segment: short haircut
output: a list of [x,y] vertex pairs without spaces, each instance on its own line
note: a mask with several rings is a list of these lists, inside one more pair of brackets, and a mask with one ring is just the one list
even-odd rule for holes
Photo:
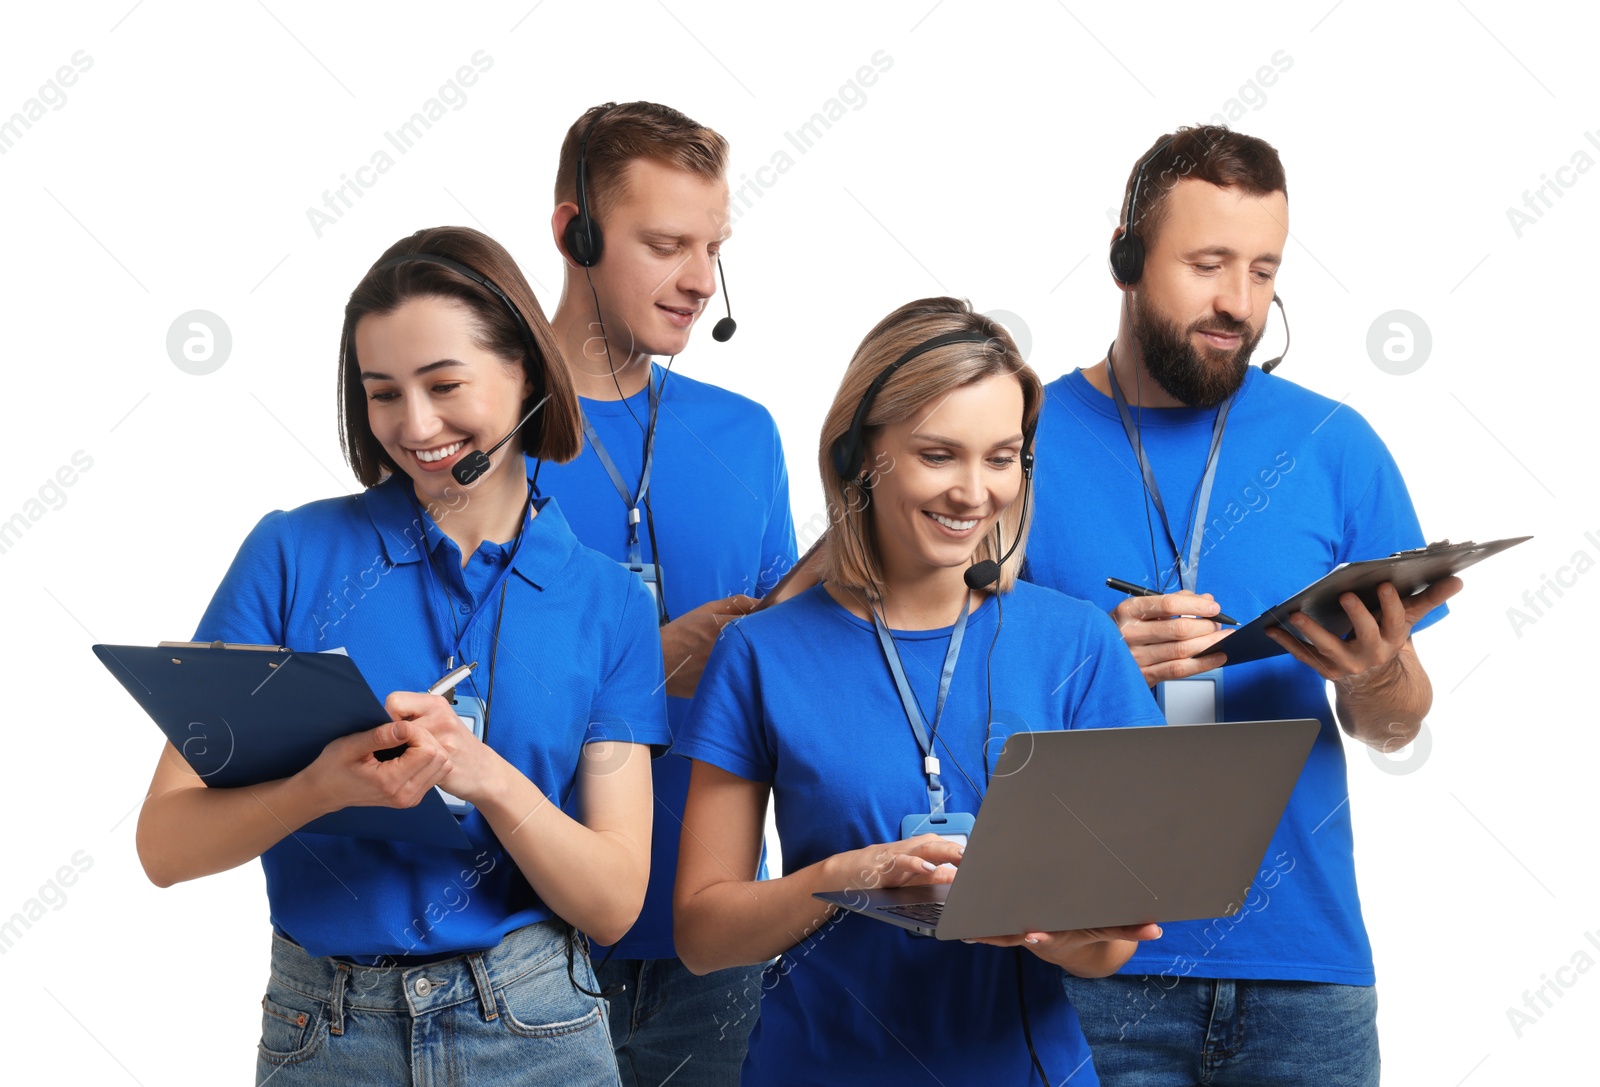
[[1140,237],[1148,251],[1153,246],[1168,213],[1168,197],[1178,182],[1187,179],[1201,180],[1223,188],[1237,187],[1251,195],[1264,196],[1277,191],[1287,195],[1285,172],[1275,147],[1258,138],[1238,133],[1222,125],[1182,127],[1157,139],[1135,162],[1126,182],[1119,223],[1127,224],[1130,200],[1141,163],[1147,160],[1132,232]]
[[[859,404],[874,378],[912,348],[943,333],[973,331],[988,337],[985,342],[957,342],[929,350],[899,368],[881,389],[866,416],[862,436],[867,445],[886,425],[903,421],[953,391],[996,375],[1015,377],[1024,393],[1021,428],[1026,435],[1035,429],[1043,399],[1043,386],[1037,374],[1026,364],[1005,327],[973,310],[966,300],[938,296],[907,303],[883,318],[858,346],[825,419],[820,441],[819,467],[830,520],[821,576],[825,581],[860,590],[883,585],[884,573],[869,507],[841,477],[834,456],[835,446],[846,436]],[[1010,591],[1024,560],[1028,525],[1022,521],[1022,492],[999,517],[1002,539],[1018,545],[1002,569],[997,591]],[[990,533],[975,548],[974,562],[1001,559]],[[879,470],[869,451],[861,470],[869,475]]]
[[[362,484],[369,487],[399,470],[372,432],[355,343],[355,327],[364,316],[390,314],[406,302],[419,297],[437,297],[456,301],[472,312],[476,345],[499,356],[509,366],[520,366],[539,397],[541,387],[546,400],[521,433],[521,448],[530,455],[559,462],[570,461],[581,451],[581,427],[578,403],[556,339],[528,283],[509,253],[489,236],[471,228],[447,226],[423,229],[393,244],[378,259],[353,290],[346,308],[341,344],[339,384],[340,441],[347,461]],[[446,266],[416,260],[384,268],[383,263],[396,256],[424,253],[447,258],[471,269],[498,286],[518,308],[531,331],[535,355],[531,357],[516,321],[503,302],[489,290]],[[531,398],[520,407],[519,417],[533,409],[539,400]]]
[[561,147],[554,190],[555,203],[576,202],[579,147],[587,133],[587,194],[590,213],[603,226],[606,213],[627,195],[628,163],[644,157],[712,181],[725,178],[729,144],[720,134],[668,106],[641,101],[618,104],[609,102],[586,110],[569,129]]

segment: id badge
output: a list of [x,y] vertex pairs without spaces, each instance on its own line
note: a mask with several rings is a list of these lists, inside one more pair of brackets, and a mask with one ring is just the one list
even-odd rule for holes
[[1225,720],[1224,710],[1222,668],[1216,668],[1185,679],[1164,681],[1156,686],[1157,703],[1168,723],[1173,725],[1218,723]]
[[956,812],[940,812],[932,814],[911,814],[904,817],[900,829],[900,838],[905,839],[932,832],[962,847],[966,846],[975,821],[973,814]]
[[623,562],[623,566],[640,579],[650,592],[658,614],[658,623],[664,616],[664,610],[661,595],[661,587],[658,580],[656,564],[650,563],[639,565]]
[[[483,740],[485,719],[483,701],[479,698],[457,692],[455,696],[454,709],[464,726],[479,740]],[[438,789],[450,812],[458,816],[464,816],[474,810],[472,804],[455,796],[442,788]]]

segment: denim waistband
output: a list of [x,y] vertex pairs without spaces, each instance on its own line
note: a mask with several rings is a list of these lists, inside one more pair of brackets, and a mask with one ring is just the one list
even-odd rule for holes
[[567,951],[569,927],[560,920],[549,920],[511,931],[496,947],[421,965],[374,967],[352,964],[331,958],[310,956],[301,946],[274,932],[270,972],[280,984],[329,1004],[331,1033],[342,1034],[345,1009],[402,1012],[417,1016],[469,1001],[477,1002],[486,1021],[498,1018],[494,990],[512,983]]

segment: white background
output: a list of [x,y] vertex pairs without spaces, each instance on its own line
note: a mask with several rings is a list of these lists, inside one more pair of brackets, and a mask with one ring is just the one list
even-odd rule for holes
[[[77,852],[93,864],[0,959],[6,1056],[76,1082],[166,1084],[244,1081],[251,1073],[269,936],[259,865],[162,892],[145,881],[134,853],[133,822],[159,747],[158,734],[91,655],[89,644],[186,637],[242,537],[263,512],[356,488],[337,450],[334,367],[344,297],[385,246],[423,225],[482,226],[512,249],[550,308],[562,274],[547,226],[560,136],[584,107],[608,99],[664,100],[730,137],[735,185],[786,150],[793,168],[756,189],[724,254],[741,331],[724,347],[702,332],[678,365],[771,406],[790,455],[797,523],[821,509],[814,450],[819,421],[853,346],[880,316],[913,297],[950,292],[1021,316],[1045,379],[1100,358],[1117,316],[1103,254],[1129,165],[1158,133],[1235,109],[1238,127],[1278,146],[1289,174],[1293,232],[1278,287],[1291,308],[1296,344],[1281,373],[1364,413],[1398,457],[1430,538],[1536,534],[1534,541],[1472,573],[1450,620],[1419,639],[1438,694],[1428,724],[1432,745],[1381,767],[1359,746],[1348,750],[1362,895],[1378,961],[1386,1079],[1397,1084],[1572,1082],[1593,1077],[1600,971],[1559,975],[1573,984],[1517,1036],[1506,1011],[1571,962],[1600,923],[1594,856],[1593,620],[1600,573],[1586,572],[1517,630],[1507,612],[1581,551],[1600,561],[1589,389],[1594,347],[1571,315],[1591,311],[1600,171],[1558,175],[1572,184],[1519,236],[1506,211],[1600,136],[1593,33],[1564,8],[1493,1],[1239,6],[1028,2],[759,5],[522,3],[357,10],[300,0],[205,5],[123,1],[9,9],[0,38],[0,119],[19,109],[80,49],[93,64],[0,158],[5,349],[1,521],[19,512],[79,450],[93,463],[0,558],[9,713],[0,920],[21,909]],[[475,87],[319,238],[306,216],[480,49],[493,61]],[[232,330],[232,354],[208,377],[182,373],[167,355],[168,325],[192,309],[211,310]],[[1368,356],[1368,326],[1398,308],[1431,330],[1432,354],[1408,377],[1386,373]],[[804,155],[786,140],[881,51],[890,67]],[[1248,86],[1280,50],[1291,62],[1271,86]]]

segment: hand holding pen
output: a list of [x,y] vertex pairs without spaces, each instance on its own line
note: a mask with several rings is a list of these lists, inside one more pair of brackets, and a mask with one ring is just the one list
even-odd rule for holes
[[[1148,588],[1114,577],[1107,577],[1106,582],[1107,587],[1133,597],[1144,598],[1164,596],[1159,590]],[[1217,613],[1209,616],[1198,616],[1212,619],[1221,625],[1240,626],[1239,621],[1222,613],[1219,606]],[[1205,594],[1202,598],[1215,603],[1210,594]],[[1176,617],[1188,618],[1193,616],[1179,613]],[[1182,594],[1169,594],[1175,596]]]
[[[452,731],[471,737],[471,733],[459,727],[460,718],[439,699],[470,674],[474,664],[455,669],[429,687],[427,693],[395,692],[384,703],[392,718],[383,725],[331,741],[313,763],[296,776],[302,779],[313,797],[317,815],[352,806],[414,807],[434,787],[455,773]],[[447,719],[457,725],[453,730],[441,725]]]
[[1221,624],[1238,625],[1236,621],[1222,614],[1220,607],[1210,595],[1182,591],[1164,594],[1116,579],[1108,579],[1107,586],[1129,594],[1129,598],[1120,604],[1110,613],[1149,686],[1169,680],[1186,678],[1222,665],[1227,658],[1219,652],[1194,658],[1225,635]]

